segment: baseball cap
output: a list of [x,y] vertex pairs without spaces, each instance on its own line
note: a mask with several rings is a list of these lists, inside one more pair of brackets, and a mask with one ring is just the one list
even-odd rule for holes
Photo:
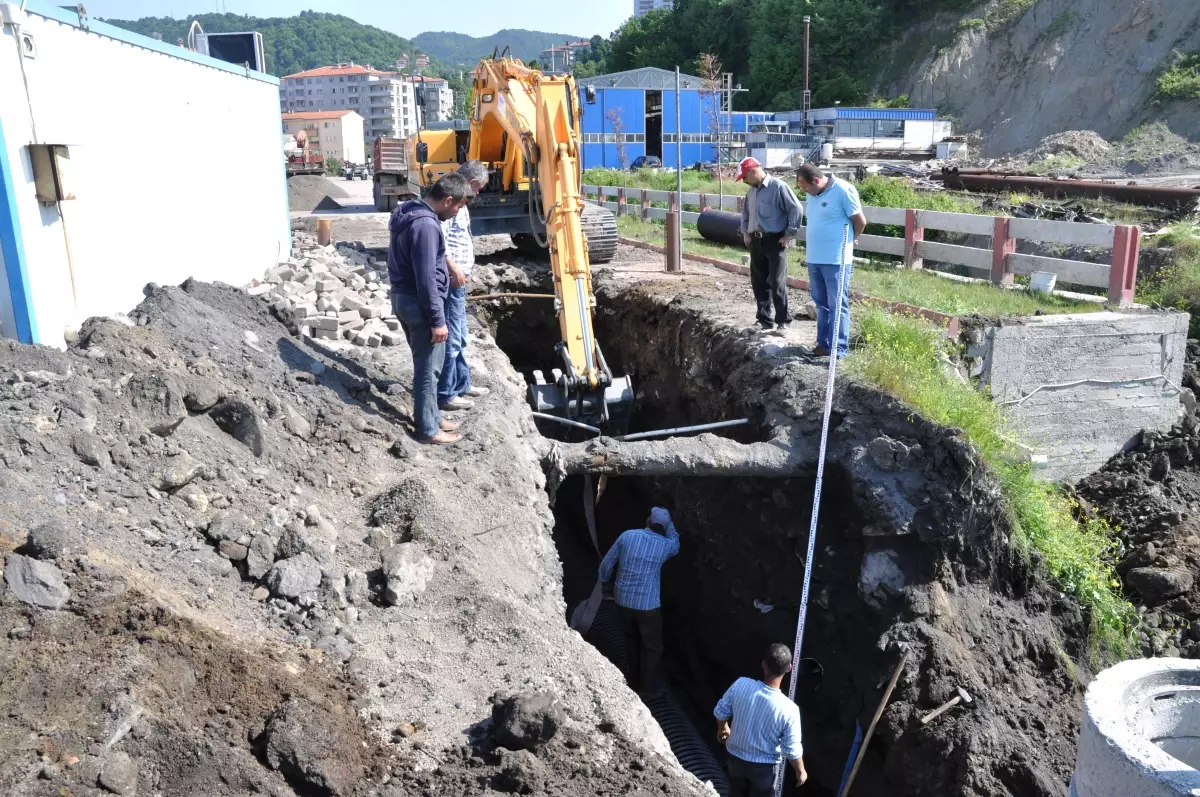
[[755,168],[759,168],[761,165],[755,158],[747,157],[740,162],[735,180],[736,181],[742,181],[746,174],[751,170]]
[[671,523],[671,517],[669,511],[661,507],[653,507],[650,513],[650,522],[667,528]]

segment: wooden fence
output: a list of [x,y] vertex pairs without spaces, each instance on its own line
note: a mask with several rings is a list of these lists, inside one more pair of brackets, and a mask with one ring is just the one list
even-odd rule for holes
[[[903,227],[904,237],[862,235],[856,251],[900,257],[907,268],[923,269],[925,261],[956,265],[998,285],[1012,285],[1014,275],[1029,275],[1036,271],[1055,273],[1059,282],[1107,289],[1110,303],[1125,307],[1133,303],[1141,236],[1138,226],[1080,223],[868,206],[863,208],[869,223]],[[653,203],[676,204],[676,192],[583,185],[583,192],[590,200],[621,215],[634,215],[644,219],[666,219],[666,207],[652,207]],[[1100,248],[1112,251],[1111,263],[1106,264],[1016,253],[1018,240]],[[744,197],[684,192],[679,198],[684,206],[740,212]],[[991,248],[968,247],[924,240],[926,229],[991,237]],[[699,212],[681,212],[682,223],[697,223]],[[798,240],[805,241],[805,231],[802,226]]]

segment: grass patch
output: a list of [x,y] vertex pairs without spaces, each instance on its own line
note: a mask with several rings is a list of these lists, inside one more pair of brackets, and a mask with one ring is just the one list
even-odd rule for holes
[[1072,170],[1084,165],[1085,161],[1079,157],[1067,154],[1059,154],[1049,156],[1040,161],[1029,166],[1028,171],[1034,174],[1042,175],[1054,172]]
[[1184,100],[1200,100],[1200,51],[1179,56],[1173,65],[1163,72],[1157,82],[1156,98],[1167,101]]
[[[962,282],[946,278],[927,271],[916,271],[897,268],[894,262],[878,259],[866,264],[856,264],[852,281],[853,290],[874,298],[913,305],[953,315],[978,314],[991,317],[1032,315],[1039,310],[1050,314],[1098,311],[1101,305],[1018,290],[1002,289],[983,282]],[[711,242],[701,238],[694,226],[684,225],[684,251],[740,265],[746,253],[745,249]],[[660,245],[664,244],[664,225],[653,221],[647,222],[633,216],[620,216],[617,221],[621,236]],[[803,264],[805,250],[800,245],[789,252],[789,272],[793,277],[807,278],[807,270]]]
[[1166,234],[1158,237],[1158,245],[1172,248],[1165,265],[1154,272],[1138,280],[1138,301],[1149,304],[1156,303],[1165,307],[1173,307],[1190,313],[1189,338],[1200,337],[1200,236],[1200,228],[1193,224],[1179,224],[1173,226]]
[[[595,168],[584,171],[582,183],[586,185],[607,186],[623,186],[631,188],[674,192],[677,188],[677,176],[675,172],[645,169],[634,172],[624,172],[617,170]],[[706,172],[684,171],[682,177],[684,193],[700,193],[717,194],[720,186],[719,181]],[[745,195],[748,189],[745,183],[727,179],[723,182],[725,195]]]
[[937,327],[924,320],[895,315],[877,308],[858,308],[855,319],[857,339],[862,343],[845,363],[850,375],[898,397],[933,422],[961,430],[998,480],[1006,500],[1013,549],[1024,556],[1037,558],[1053,583],[1088,610],[1091,623],[1090,648],[1095,661],[1119,660],[1134,653],[1133,632],[1138,618],[1135,609],[1125,600],[1110,561],[1116,542],[1112,529],[1100,520],[1076,521],[1076,506],[1055,486],[1037,481],[1030,465],[1020,461],[1019,452],[1008,435],[1002,409],[970,385],[946,372],[940,359],[950,345]]

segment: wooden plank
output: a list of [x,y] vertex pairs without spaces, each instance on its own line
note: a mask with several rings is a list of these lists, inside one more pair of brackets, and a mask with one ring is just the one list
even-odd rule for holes
[[1021,219],[1013,218],[1010,223],[1010,235],[1018,239],[1086,246],[1096,246],[1109,248],[1113,246],[1115,230],[1114,225],[1066,222],[1034,219]]
[[992,264],[992,254],[990,250],[924,241],[916,243],[916,252],[919,257],[938,262],[965,266],[970,269],[984,271],[990,273]]
[[861,235],[855,248],[862,251],[899,256],[904,256],[905,243],[904,239],[886,236]]
[[878,224],[898,225],[903,226],[905,222],[906,213],[905,209],[864,206],[863,211],[869,223]]
[[1027,275],[1035,271],[1052,272],[1058,275],[1058,282],[1097,287],[1108,287],[1111,268],[1109,265],[1020,254],[1013,254],[1008,257],[1007,264],[1012,273]]
[[971,214],[940,212],[925,210],[916,210],[917,226],[925,228],[959,233],[992,236],[996,217]]

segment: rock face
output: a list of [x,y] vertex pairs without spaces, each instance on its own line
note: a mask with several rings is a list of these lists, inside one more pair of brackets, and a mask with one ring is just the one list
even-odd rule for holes
[[27,604],[48,609],[59,609],[69,601],[70,593],[63,580],[61,573],[55,565],[15,554],[7,558],[4,569],[5,583],[16,598]]
[[274,594],[286,598],[295,598],[318,589],[321,582],[321,571],[317,562],[306,552],[299,555],[276,562],[267,575],[267,585]]
[[398,605],[412,600],[418,595],[424,592],[435,569],[434,561],[424,554],[418,543],[404,543],[385,550],[381,555],[383,570],[386,579],[385,600],[391,605]]
[[1171,598],[1178,597],[1191,589],[1194,580],[1191,573],[1181,568],[1166,568],[1140,567],[1129,571],[1126,577],[1128,582],[1136,589],[1148,605],[1156,605]]
[[350,793],[364,773],[361,735],[350,718],[333,714],[303,699],[292,698],[277,710],[268,721],[258,743],[269,766],[281,773],[298,794],[331,795],[336,796]]
[[41,560],[54,560],[64,555],[82,553],[85,549],[84,537],[78,528],[52,521],[33,528],[23,549],[31,557]]
[[532,749],[553,738],[564,721],[565,716],[556,694],[551,691],[541,692],[528,692],[509,697],[498,697],[494,700],[492,713],[494,737],[497,744],[511,750],[523,750]]

